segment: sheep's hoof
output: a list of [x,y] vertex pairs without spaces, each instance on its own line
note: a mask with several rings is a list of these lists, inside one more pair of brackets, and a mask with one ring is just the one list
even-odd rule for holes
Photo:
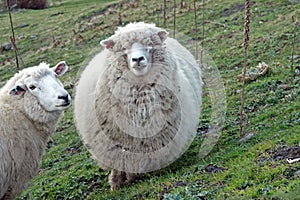
[[112,191],[117,190],[121,187],[119,186],[110,184],[110,190]]
[[112,190],[116,190],[118,189],[125,184],[126,178],[126,173],[121,171],[113,170],[112,170],[108,178],[109,178],[109,183],[111,191]]

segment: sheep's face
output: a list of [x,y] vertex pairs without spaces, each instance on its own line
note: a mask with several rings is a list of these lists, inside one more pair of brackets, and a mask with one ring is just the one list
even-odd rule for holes
[[137,43],[133,43],[132,47],[128,50],[125,51],[126,55],[129,69],[137,76],[141,76],[147,74],[151,67],[151,57],[152,59],[151,51],[152,47],[150,46],[145,46],[140,43],[136,42]]
[[138,24],[136,28],[131,27],[131,29],[129,30],[120,31],[116,34],[107,39],[100,42],[101,45],[105,47],[109,50],[113,52],[117,56],[122,56],[126,57],[128,68],[133,74],[137,76],[141,76],[145,75],[150,71],[152,63],[152,56],[156,49],[161,48],[168,35],[168,32],[162,29],[155,27],[139,27]]
[[[68,68],[65,62],[59,62],[54,68],[50,68],[43,66],[38,66],[33,73],[29,73],[24,76],[15,86],[10,92],[10,95],[19,97],[20,98],[26,98],[32,96],[36,97],[35,98],[43,109],[49,112],[60,110],[63,110],[70,106],[71,100],[69,93],[65,90],[61,82],[56,78],[62,75],[66,72]],[[46,65],[43,62],[42,65]]]

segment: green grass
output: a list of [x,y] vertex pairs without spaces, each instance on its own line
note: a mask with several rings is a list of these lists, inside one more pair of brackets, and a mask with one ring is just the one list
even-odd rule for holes
[[[291,46],[294,26],[290,19],[293,15],[298,21],[300,17],[300,2],[293,4],[289,1],[273,0],[257,0],[251,7],[250,42],[249,48],[248,67],[254,67],[262,60],[270,66],[268,73],[254,81],[246,84],[245,121],[245,132],[255,135],[245,142],[239,142],[239,113],[241,84],[235,77],[242,72],[243,58],[243,32],[244,18],[243,1],[231,0],[205,1],[205,29],[204,46],[219,69],[226,87],[227,115],[220,139],[209,155],[199,160],[197,156],[204,137],[198,134],[190,147],[181,158],[166,168],[159,171],[147,174],[135,184],[124,187],[117,191],[110,191],[107,179],[109,172],[99,168],[81,141],[75,126],[71,108],[66,112],[49,143],[41,164],[39,173],[31,183],[30,187],[21,194],[20,199],[93,199],[258,199],[296,199],[300,189],[300,178],[294,173],[300,170],[300,163],[289,164],[283,159],[275,159],[276,151],[285,146],[300,146],[300,77],[290,70]],[[18,47],[26,68],[46,60],[53,65],[61,60],[66,60],[71,70],[62,79],[68,87],[70,93],[74,95],[73,88],[82,69],[93,54],[100,50],[99,42],[113,33],[118,24],[118,14],[120,10],[123,24],[133,21],[141,21],[152,22],[162,26],[161,2],[141,0],[136,8],[132,7],[127,3],[108,9],[108,5],[118,3],[106,0],[77,0],[53,1],[46,10],[17,10],[12,13]],[[192,1],[186,0],[186,8],[177,8],[177,32],[182,33],[191,38],[195,38],[195,31],[193,31],[194,15],[190,8]],[[0,86],[16,72],[13,50],[0,53]],[[8,43],[11,35],[7,12],[0,10],[0,44]],[[200,127],[204,130],[209,126],[212,111],[207,88],[205,88],[203,111]],[[214,173],[207,172],[206,168],[210,163],[225,170]],[[172,8],[167,11],[169,18],[167,28],[172,31]],[[299,35],[295,44],[295,54],[300,56]],[[201,30],[202,26],[200,18],[202,12],[199,2],[198,25]],[[17,28],[22,23],[27,23],[27,27]],[[55,47],[51,46],[54,40],[59,44]],[[299,57],[293,65],[299,66]],[[75,38],[80,34],[84,40]],[[200,29],[199,38],[203,37]],[[296,33],[300,34],[298,25]],[[169,2],[169,8],[173,3]]]

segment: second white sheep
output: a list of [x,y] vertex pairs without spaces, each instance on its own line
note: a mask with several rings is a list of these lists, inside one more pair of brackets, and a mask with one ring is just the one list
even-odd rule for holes
[[42,63],[38,66],[27,68],[14,75],[0,91],[0,118],[1,122],[0,127],[0,200],[11,200],[16,198],[27,186],[29,181],[34,177],[38,170],[38,167],[49,137],[54,131],[57,123],[63,111],[70,106],[71,100],[69,93],[64,88],[62,84],[57,78],[65,73],[68,68],[64,61],[59,63],[54,68],[49,68],[48,64]]

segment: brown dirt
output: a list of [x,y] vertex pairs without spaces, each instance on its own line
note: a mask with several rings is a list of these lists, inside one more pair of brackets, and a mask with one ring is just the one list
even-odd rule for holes
[[[244,10],[244,4],[235,4],[237,5],[233,5],[232,7],[224,9],[222,12],[224,17],[226,17],[238,12],[240,12]],[[254,1],[250,1],[250,6],[254,5],[255,3]]]

